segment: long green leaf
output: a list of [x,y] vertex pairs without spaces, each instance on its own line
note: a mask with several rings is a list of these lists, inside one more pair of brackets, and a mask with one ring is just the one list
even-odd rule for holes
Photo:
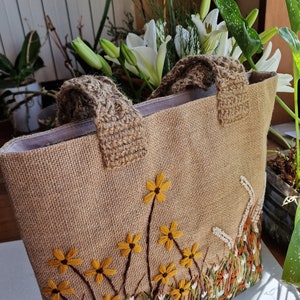
[[286,0],[286,4],[287,8],[292,31],[296,33],[300,30],[300,0]]
[[13,65],[8,59],[6,56],[0,53],[0,76],[1,74],[1,73],[10,74],[14,66]]
[[[300,246],[300,222],[298,221],[295,225],[295,226],[288,249],[286,257],[283,268],[282,279],[283,280],[288,283],[300,287],[300,270],[299,265],[300,249],[299,244]],[[300,206],[299,205],[297,209],[298,211]]]
[[253,55],[262,51],[263,47],[258,34],[253,28],[250,28],[246,20],[241,15],[239,8],[237,4],[234,0],[213,0],[219,10],[221,15],[226,23],[229,32],[235,39],[237,43],[241,49],[244,55],[249,62],[252,62],[252,57]]

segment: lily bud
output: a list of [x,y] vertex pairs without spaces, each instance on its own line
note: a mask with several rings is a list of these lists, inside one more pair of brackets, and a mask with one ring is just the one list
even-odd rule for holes
[[126,62],[130,65],[135,66],[137,65],[137,60],[134,54],[123,41],[121,41],[120,46],[120,50],[121,54],[124,58]]
[[246,20],[248,24],[249,27],[252,27],[256,20],[259,12],[260,11],[256,8],[254,9],[247,15]]
[[203,22],[204,19],[207,15],[210,9],[211,1],[212,0],[202,0],[201,2],[199,14],[200,14],[200,18]]
[[78,55],[90,66],[98,70],[102,69],[102,65],[95,52],[87,45],[84,42],[80,37],[77,37],[76,39],[71,42],[72,46]]
[[109,57],[114,58],[118,58],[120,54],[119,51],[119,50],[113,43],[106,39],[100,39],[100,44],[103,50]]
[[110,66],[107,62],[101,55],[97,55],[98,58],[102,66],[101,70],[102,70],[105,75],[111,77],[112,75],[112,70]]
[[264,44],[266,43],[274,36],[278,33],[278,29],[277,27],[274,27],[270,28],[259,34],[259,36],[263,45]]

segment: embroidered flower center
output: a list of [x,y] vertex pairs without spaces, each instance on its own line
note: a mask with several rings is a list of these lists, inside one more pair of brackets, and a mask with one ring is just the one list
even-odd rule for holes
[[170,231],[170,233],[168,233],[168,239],[172,240],[173,239],[173,235]]
[[166,278],[168,276],[168,272],[167,274],[166,272],[162,274],[162,277]]
[[182,288],[179,289],[180,294],[182,294],[185,290]]
[[61,262],[63,265],[67,265],[68,263],[67,259],[63,259],[65,260],[61,260]]
[[99,268],[101,269],[97,269],[96,272],[98,274],[103,274],[103,268]]
[[158,187],[156,187],[154,191],[156,195],[160,193],[160,188]]
[[52,294],[59,294],[61,292],[57,289],[53,289],[52,292]]
[[193,259],[194,258],[194,254],[190,254],[189,257],[189,259]]
[[134,249],[135,245],[134,243],[130,243],[129,246],[130,249]]

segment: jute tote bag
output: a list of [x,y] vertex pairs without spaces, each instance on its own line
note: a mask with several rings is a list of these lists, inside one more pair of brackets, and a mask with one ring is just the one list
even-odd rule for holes
[[[153,93],[150,100],[134,106],[120,93],[110,79],[103,77],[83,76],[65,82],[58,95],[58,124],[69,123],[52,130],[15,139],[3,146],[0,155],[1,167],[15,210],[24,242],[44,299],[230,299],[257,282],[262,274],[261,258],[260,221],[265,185],[266,139],[272,111],[277,79],[273,74],[252,73],[248,76],[240,63],[227,58],[208,56],[194,56],[182,60],[164,79],[160,88]],[[71,122],[92,115],[93,119]]]

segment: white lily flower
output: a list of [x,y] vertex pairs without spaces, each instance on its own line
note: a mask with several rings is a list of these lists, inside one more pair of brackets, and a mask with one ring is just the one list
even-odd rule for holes
[[191,18],[197,29],[199,38],[201,45],[202,53],[215,54],[215,50],[219,44],[220,33],[227,32],[227,28],[224,21],[219,24],[217,23],[219,14],[219,9],[213,9],[206,17],[202,22],[199,15],[192,15]]
[[[167,43],[171,40],[171,36],[167,36],[164,42],[163,41],[159,47],[157,47],[157,35],[155,22],[156,21],[152,20],[145,25],[146,30],[143,38],[133,33],[129,33],[126,38],[126,44],[128,47],[134,54],[137,60],[137,65],[140,70],[145,76],[148,79],[149,83],[155,87],[159,86],[161,82],[163,69],[164,64],[167,50]],[[135,67],[130,65],[126,63],[126,68],[130,71],[136,75],[140,75],[138,71]],[[113,59],[106,57],[107,59],[119,64],[118,59]]]
[[[269,57],[271,53],[272,49],[272,42],[269,42],[262,56],[255,65],[258,71],[277,72],[278,67],[281,59],[281,53],[279,49],[276,49],[275,53],[270,57]],[[291,83],[289,82],[293,79],[293,75],[287,74],[277,73],[278,77],[277,92],[286,92],[293,93],[294,91],[293,87],[291,87]]]

